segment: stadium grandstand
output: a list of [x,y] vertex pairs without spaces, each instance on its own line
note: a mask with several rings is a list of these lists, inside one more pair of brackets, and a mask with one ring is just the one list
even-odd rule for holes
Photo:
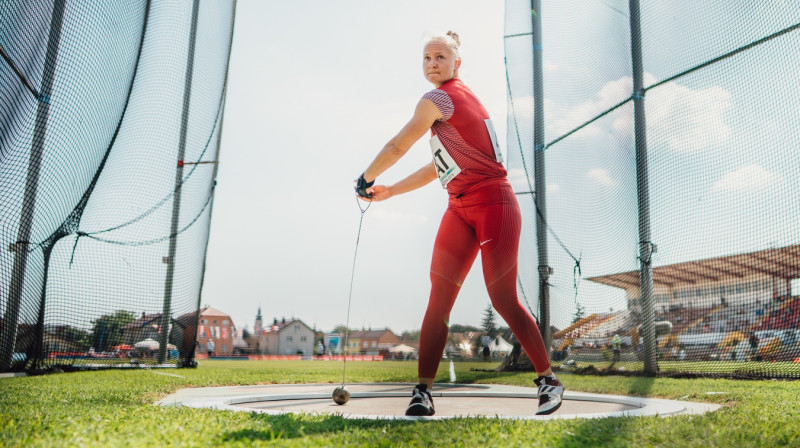
[[[800,278],[800,244],[785,247],[661,266],[653,269],[657,341],[660,359],[739,361],[787,361],[796,356],[794,347],[800,338],[800,297],[792,288],[793,280]],[[610,346],[613,337],[618,334],[627,350],[626,357],[633,361],[638,355],[640,341],[638,330],[641,312],[639,281],[639,270],[588,278],[594,282],[623,289],[626,295],[628,308],[618,312],[592,314],[553,335],[558,352],[580,350],[583,358]]]

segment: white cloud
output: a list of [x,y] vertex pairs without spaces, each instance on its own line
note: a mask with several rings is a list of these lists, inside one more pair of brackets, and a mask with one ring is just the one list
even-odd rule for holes
[[616,119],[613,121],[612,126],[613,132],[617,134],[623,135],[627,134],[633,136],[635,130],[634,125],[634,110],[632,102],[621,107],[618,111]]
[[[592,118],[602,111],[607,109],[618,103],[630,95],[632,83],[630,76],[606,83],[593,98],[571,107],[555,103],[551,101],[545,101],[545,120],[547,124],[547,135],[555,138],[567,132]],[[580,132],[603,133],[602,129],[595,123],[584,128]]]
[[713,86],[703,89],[693,89],[671,82],[650,91],[645,102],[648,127],[648,140],[653,144],[666,143],[672,150],[683,153],[693,152],[728,142],[731,135],[731,129],[726,122],[725,118],[732,105],[730,92],[718,86]]
[[774,184],[780,179],[778,174],[768,171],[759,165],[749,165],[732,172],[727,173],[720,179],[715,182],[712,187],[712,191],[729,191],[738,192],[748,190],[764,188]]
[[613,187],[617,185],[617,181],[610,176],[607,170],[600,168],[594,168],[588,172],[587,176],[591,179],[595,181],[604,186]]
[[[674,151],[685,153],[697,151],[728,142],[732,131],[725,118],[732,106],[731,93],[717,85],[698,90],[671,82],[647,92],[646,107],[646,120],[648,127],[648,141],[650,145],[664,144]],[[553,139],[566,133],[630,96],[633,86],[631,77],[623,77],[606,83],[591,99],[572,106],[546,101],[545,106],[548,139]],[[609,114],[613,119],[611,131],[618,134],[630,134],[634,132],[632,102]],[[600,120],[579,131],[582,136],[595,136],[608,133]],[[658,80],[651,74],[645,72],[644,85],[651,85]]]

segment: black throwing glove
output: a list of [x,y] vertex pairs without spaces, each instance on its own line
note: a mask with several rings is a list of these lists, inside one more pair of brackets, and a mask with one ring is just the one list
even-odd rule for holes
[[356,193],[361,197],[371,199],[372,197],[372,193],[368,193],[366,190],[374,184],[374,180],[371,182],[367,182],[364,178],[363,172],[359,177],[356,184],[355,189]]

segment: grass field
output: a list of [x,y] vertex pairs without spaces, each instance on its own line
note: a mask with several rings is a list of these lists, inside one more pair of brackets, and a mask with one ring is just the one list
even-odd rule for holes
[[[800,446],[800,381],[647,378],[643,377],[560,375],[570,390],[711,402],[724,405],[719,411],[701,416],[618,418],[540,422],[524,421],[501,421],[483,418],[423,422],[355,421],[333,416],[286,415],[272,416],[250,413],[152,406],[156,400],[183,387],[283,383],[335,383],[341,379],[341,363],[313,361],[205,361],[197,369],[101,371],[0,379],[0,446],[16,447],[89,446],[362,446],[374,447],[425,446],[471,447],[502,446],[582,447],[586,446],[727,447],[747,447]],[[413,380],[417,370],[414,362],[348,362],[348,382],[403,382]],[[531,373],[500,373],[470,370],[491,367],[482,363],[456,363],[456,372],[459,383],[495,383],[532,386]],[[438,380],[447,381],[448,370],[443,363]]]

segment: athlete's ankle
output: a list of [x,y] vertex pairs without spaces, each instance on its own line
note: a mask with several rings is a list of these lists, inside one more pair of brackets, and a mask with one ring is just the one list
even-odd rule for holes
[[545,371],[539,372],[537,372],[537,375],[540,377],[555,376],[554,373],[550,367],[548,367]]

